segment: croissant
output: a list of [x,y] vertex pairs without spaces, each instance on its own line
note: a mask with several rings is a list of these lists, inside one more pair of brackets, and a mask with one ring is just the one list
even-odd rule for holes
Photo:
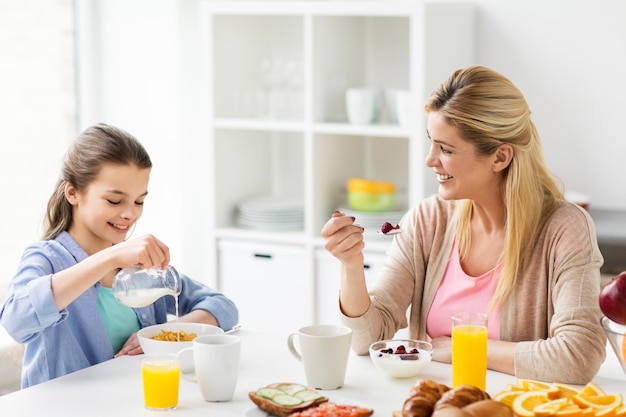
[[442,404],[436,408],[431,417],[514,417],[514,414],[511,408],[502,402],[490,399],[474,402],[464,407],[460,408],[450,404]]
[[461,408],[474,402],[491,398],[488,393],[474,386],[468,385],[460,385],[444,393],[434,406],[434,409],[446,404],[452,405]]
[[410,391],[410,396],[415,395],[419,393],[427,392],[432,393],[438,397],[440,397],[446,392],[450,390],[449,386],[444,385],[432,380],[418,380],[413,386]]
[[473,417],[513,417],[514,414],[511,408],[502,402],[490,399],[486,399],[475,402],[464,407],[463,410],[465,411]]
[[[432,413],[431,417],[474,417],[473,415],[467,412],[464,408],[460,408],[449,404],[442,404]],[[475,417],[496,417],[490,415],[478,416]]]
[[431,380],[420,380],[410,389],[410,396],[404,403],[402,411],[402,417],[431,417],[435,405],[445,392],[450,391],[449,387]]

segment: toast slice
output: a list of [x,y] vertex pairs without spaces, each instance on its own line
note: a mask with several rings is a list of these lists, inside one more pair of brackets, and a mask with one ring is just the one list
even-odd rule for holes
[[259,389],[254,392],[249,392],[248,396],[256,406],[277,417],[287,417],[291,414],[315,407],[329,400],[324,396],[314,389],[299,384],[291,383],[275,383]]

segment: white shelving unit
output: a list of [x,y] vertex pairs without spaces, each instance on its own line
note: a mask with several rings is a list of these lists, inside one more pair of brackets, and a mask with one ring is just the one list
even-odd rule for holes
[[[392,181],[398,186],[398,209],[405,209],[423,196],[437,191],[433,176],[423,165],[428,147],[422,105],[428,93],[455,69],[474,63],[474,8],[468,5],[438,3],[426,4],[419,1],[330,1],[207,1],[199,3],[197,28],[190,27],[183,35],[184,49],[181,71],[186,83],[183,117],[190,134],[183,145],[188,174],[205,179],[203,190],[188,189],[189,234],[195,235],[187,254],[205,259],[206,276],[214,277],[212,284],[227,292],[240,306],[243,326],[269,329],[284,328],[290,330],[317,321],[328,321],[330,317],[324,307],[336,310],[336,294],[328,282],[329,260],[324,258],[320,230],[334,210],[345,205],[345,186],[349,177],[366,177]],[[408,90],[413,117],[407,126],[382,122],[358,126],[347,123],[344,98],[347,87]],[[263,232],[236,227],[236,207],[240,201],[260,194],[301,199],[304,203],[304,229],[292,232]],[[379,267],[389,240],[367,238],[367,262],[373,261],[372,271]]]

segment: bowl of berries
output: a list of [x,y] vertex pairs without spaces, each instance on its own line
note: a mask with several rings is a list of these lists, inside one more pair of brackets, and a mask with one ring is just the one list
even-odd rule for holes
[[433,349],[432,345],[425,341],[406,339],[394,339],[374,342],[369,348],[370,356],[375,366],[392,378],[406,378],[413,377],[421,373],[426,366],[431,362]]

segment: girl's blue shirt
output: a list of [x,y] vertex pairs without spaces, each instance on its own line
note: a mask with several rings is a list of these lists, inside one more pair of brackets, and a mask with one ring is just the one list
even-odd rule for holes
[[[74,265],[89,256],[67,232],[63,232],[56,239],[34,243],[26,248],[19,263],[16,274],[9,285],[7,297],[0,311],[0,323],[17,342],[25,345],[22,373],[22,387],[28,387],[99,363],[113,358],[114,352],[97,305],[100,286],[99,282],[82,294],[62,311],[57,310],[51,290],[51,275]],[[221,328],[228,330],[238,322],[238,310],[234,303],[223,294],[212,289],[201,283],[181,274],[182,290],[178,298],[180,316],[197,309],[206,310],[215,316]],[[174,297],[162,297],[148,307],[134,309],[141,328],[166,322],[168,314],[176,314]]]

